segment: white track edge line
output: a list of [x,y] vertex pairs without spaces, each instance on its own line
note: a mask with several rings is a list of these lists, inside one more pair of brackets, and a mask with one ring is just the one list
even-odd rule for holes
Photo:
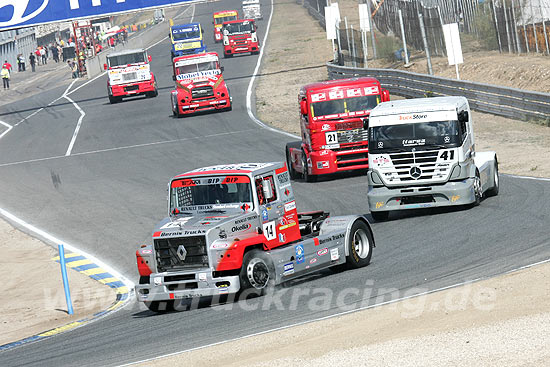
[[70,156],[77,137],[83,120],[86,115],[86,113],[81,109],[79,105],[66,95],[63,97],[73,104],[75,108],[79,111],[80,115],[76,126],[74,131],[70,142],[66,152],[64,156]]
[[387,301],[372,305],[366,306],[351,310],[345,311],[330,315],[310,320],[279,327],[243,336],[188,349],[185,350],[143,360],[133,362],[116,366],[119,367],[123,367],[152,361],[174,356],[227,343],[241,340],[252,337],[283,330],[307,324],[334,318],[382,306],[395,303],[414,298],[429,295],[438,292],[455,288],[469,284],[475,283],[479,281],[491,279],[538,265],[546,263],[550,263],[550,258],[545,260],[522,266],[494,276],[488,277],[480,277],[475,279],[457,283],[447,286],[392,300]]
[[279,130],[275,128],[269,126],[260,120],[253,114],[251,104],[252,86],[253,88],[254,83],[260,67],[269,32],[273,14],[273,0],[271,0],[271,10],[265,33],[263,40],[263,45],[260,50],[260,53],[258,58],[257,63],[251,78],[247,89],[246,98],[246,108],[250,119],[255,123],[261,127],[267,130],[291,137],[293,138],[300,139],[300,137],[294,134]]
[[1,120],[0,119],[0,124],[1,124],[7,128],[8,129],[1,134],[0,135],[0,139],[5,135],[12,129],[13,129],[13,126]]

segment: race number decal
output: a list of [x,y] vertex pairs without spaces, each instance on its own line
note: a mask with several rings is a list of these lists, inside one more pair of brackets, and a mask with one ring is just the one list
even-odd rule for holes
[[276,237],[275,225],[275,221],[271,221],[263,224],[263,233],[265,238],[269,241],[275,239]]
[[337,132],[327,132],[325,133],[326,143],[327,145],[334,144],[338,143],[338,137]]
[[443,151],[440,157],[443,160],[453,160],[454,158],[454,150],[446,151],[447,150]]

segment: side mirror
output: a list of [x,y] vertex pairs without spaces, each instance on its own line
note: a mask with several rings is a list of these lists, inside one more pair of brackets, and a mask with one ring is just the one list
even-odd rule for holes
[[173,75],[173,81],[176,81],[177,79],[175,75]]
[[390,95],[388,90],[383,89],[382,92],[382,102],[385,102],[390,101]]
[[103,65],[104,69],[105,70],[109,69],[108,68],[107,64],[106,63]]
[[307,101],[304,99],[303,98],[300,102],[300,112],[302,115],[306,115],[308,114]]
[[262,188],[265,199],[268,201],[273,198],[274,193],[273,192],[270,180],[262,180]]
[[224,67],[222,66],[221,65],[220,69],[223,74],[224,71]]
[[213,22],[212,20],[212,24],[215,24],[214,20]]
[[458,114],[458,118],[459,122],[467,122],[469,119],[469,115],[468,111],[463,111]]
[[152,60],[152,56],[150,55],[148,55],[148,61],[151,62]]
[[369,117],[367,117],[363,119],[363,129],[366,130],[368,129],[369,125]]

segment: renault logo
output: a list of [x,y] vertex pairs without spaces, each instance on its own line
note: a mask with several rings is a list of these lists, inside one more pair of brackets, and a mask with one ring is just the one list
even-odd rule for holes
[[421,169],[419,167],[415,166],[413,166],[410,170],[409,172],[411,177],[416,180],[419,179],[422,173]]
[[179,259],[183,262],[185,260],[187,253],[187,252],[184,246],[183,245],[179,245],[177,250],[176,253]]

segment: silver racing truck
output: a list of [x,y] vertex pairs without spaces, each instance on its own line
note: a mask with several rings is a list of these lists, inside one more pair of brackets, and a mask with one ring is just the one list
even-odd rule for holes
[[368,203],[371,214],[375,220],[386,220],[390,211],[397,210],[471,204],[478,205],[484,195],[490,196],[499,194],[499,178],[497,157],[495,151],[483,152],[475,152],[473,124],[468,102],[465,97],[452,96],[453,97],[420,98],[381,103],[371,111],[369,119],[369,146]]
[[369,264],[374,246],[373,234],[367,219],[360,215],[329,217],[329,213],[321,211],[298,214],[287,168],[284,163],[243,163],[202,168],[176,176],[170,181],[168,202],[169,216],[159,223],[152,233],[152,244],[142,245],[136,252],[140,281],[135,288],[138,301],[144,302],[149,309],[156,312],[170,310],[178,300],[235,293],[241,290],[260,295],[276,284],[329,267],[344,267],[359,268]]

